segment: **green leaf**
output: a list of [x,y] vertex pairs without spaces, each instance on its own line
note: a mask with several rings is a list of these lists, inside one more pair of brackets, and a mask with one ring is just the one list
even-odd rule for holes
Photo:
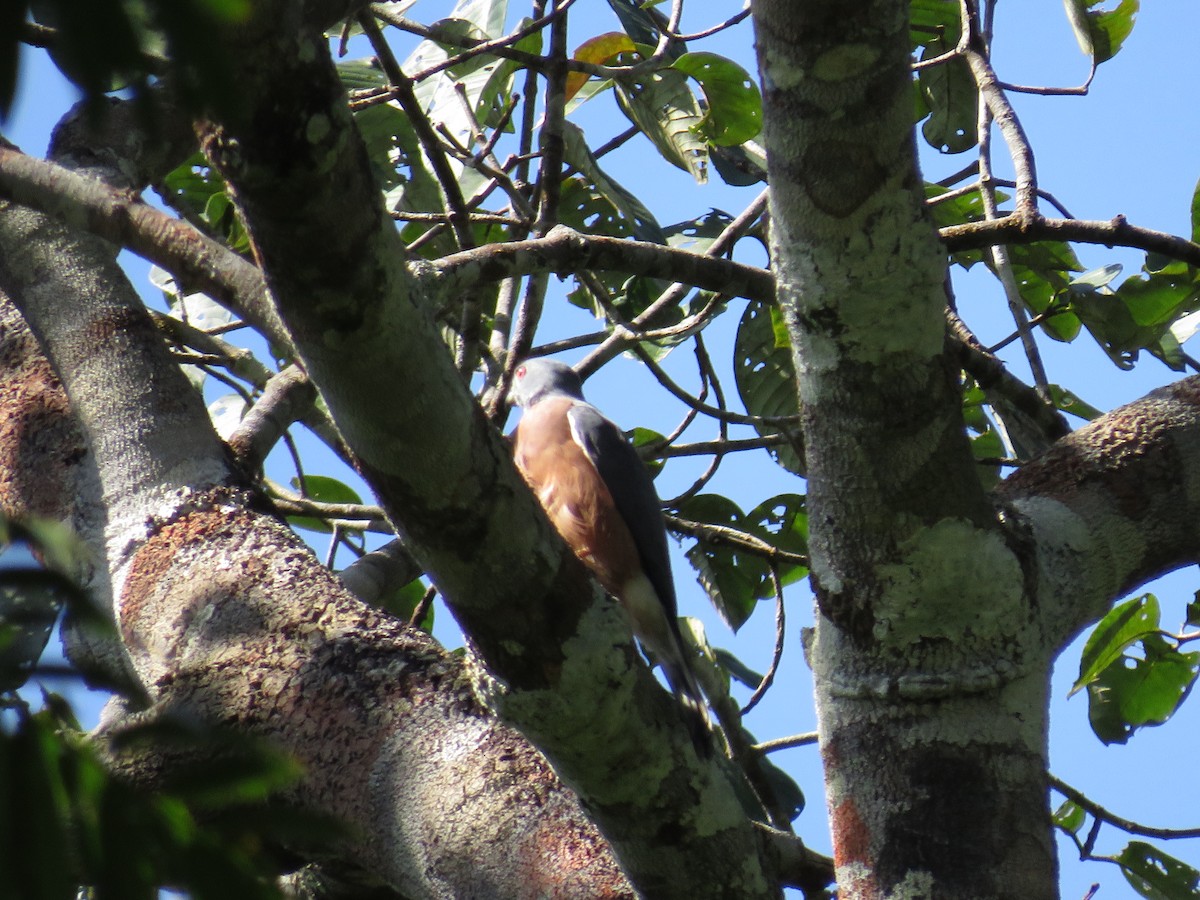
[[[931,146],[943,153],[952,154],[966,151],[977,144],[978,90],[969,66],[965,60],[957,56],[946,61],[918,71],[917,80],[925,105],[930,111],[930,116],[922,126],[922,135]],[[932,59],[952,50],[958,42],[958,28],[944,32],[943,36],[926,42],[921,55],[922,60]]]
[[1059,410],[1083,419],[1087,421],[1091,421],[1101,416],[1102,412],[1084,401],[1073,392],[1068,389],[1056,384],[1049,384],[1048,388],[1053,402]]
[[728,650],[715,647],[714,652],[718,661],[734,680],[751,689],[757,689],[763,680],[763,675],[750,667]]
[[13,692],[25,683],[47,644],[64,600],[60,576],[37,569],[0,568],[0,692]]
[[0,774],[0,797],[5,802],[0,820],[0,865],[7,890],[18,896],[45,898],[72,898],[79,882],[77,867],[68,864],[64,849],[70,846],[70,801],[60,766],[61,742],[48,720],[22,711],[16,729],[0,731],[0,754],[7,770]]
[[[764,558],[720,537],[700,536],[685,553],[696,570],[698,579],[718,612],[733,630],[738,630],[754,611],[759,600],[774,595],[769,566]],[[807,552],[807,517],[804,498],[794,494],[782,494],[764,501],[747,514],[728,498],[714,494],[699,494],[680,503],[678,510],[680,516],[700,523],[730,528],[758,538],[770,547],[801,555]],[[777,567],[781,581],[785,586],[805,577],[809,571],[805,566],[780,563]]]
[[[621,32],[610,32],[592,37],[579,45],[572,57],[576,61],[597,64],[607,64],[624,55],[636,52],[635,44],[629,36]],[[565,97],[568,102],[579,93],[591,77],[588,73],[572,71],[567,74],[565,86]]]
[[729,59],[710,52],[688,52],[675,60],[672,67],[694,78],[700,85],[708,105],[704,117],[696,127],[698,133],[708,142],[722,146],[739,145],[757,136],[762,129],[762,101],[756,82],[741,66]]
[[1131,841],[1115,859],[1130,885],[1143,897],[1153,900],[1180,900],[1200,897],[1200,872],[1188,865],[1164,853],[1157,848],[1141,841]]
[[[623,28],[635,43],[651,46],[658,44],[661,26],[666,25],[666,20],[661,13],[654,9],[652,3],[644,3],[639,0],[608,0],[609,6],[617,16]],[[667,54],[673,58],[683,49],[675,50],[671,48]]]
[[1093,52],[1093,45],[1091,31],[1088,21],[1087,9],[1088,5],[1087,0],[1063,0],[1067,17],[1082,53],[1091,56]]
[[1074,695],[1120,658],[1128,647],[1146,635],[1156,633],[1160,626],[1160,613],[1158,601],[1153,594],[1144,594],[1117,605],[1096,625],[1085,644],[1080,661],[1080,672],[1068,696]]
[[[508,100],[519,64],[488,54],[480,54],[463,66],[441,71],[417,83],[413,91],[419,105],[431,119],[466,146],[472,145],[476,121],[487,126],[495,123],[503,106]],[[434,30],[442,29],[446,36],[467,31],[476,37],[494,39],[503,35],[508,0],[460,0],[446,18],[434,24]],[[401,64],[405,72],[413,73],[444,62],[452,56],[439,41],[430,39],[421,42]],[[450,164],[463,195],[472,196],[488,177],[452,158]],[[515,44],[516,49],[537,53],[541,45],[541,32],[537,31]],[[436,206],[404,206],[405,209],[429,211],[441,207],[440,195]],[[448,249],[454,243],[449,239],[443,246]],[[419,147],[413,147],[415,153],[424,153]],[[453,55],[461,51],[454,47]]]
[[1079,334],[1081,322],[1070,306],[1071,287],[1074,282],[1074,273],[1081,271],[1082,267],[1070,246],[1064,242],[1046,241],[1023,245],[1014,244],[1009,247],[1009,256],[1022,298],[1031,311],[1040,315],[1054,308],[1063,310],[1044,319],[1040,327],[1046,334],[1057,340],[1070,342]]
[[[747,305],[740,321],[734,347],[734,369],[735,381],[742,403],[749,414],[756,416],[777,417],[798,415],[799,409],[794,365],[784,323],[776,305],[752,299]],[[795,449],[786,444],[770,450],[772,456],[780,466],[796,474],[804,475],[803,463]],[[779,428],[766,424],[754,426],[759,434],[765,436],[779,434]]]
[[[326,503],[340,503],[361,504],[362,500],[352,488],[340,481],[331,477],[318,475],[305,475],[302,487],[298,478],[292,477],[290,484],[308,499]],[[315,517],[301,516],[288,516],[286,520],[294,526],[322,533],[330,533],[333,529],[323,520]]]
[[1148,635],[1141,640],[1144,658],[1140,659],[1124,656],[1105,669],[1088,687],[1089,699],[1089,719],[1097,736],[1106,743],[1125,743],[1136,729],[1144,726],[1162,724],[1170,718],[1190,691],[1200,668],[1200,652],[1183,653],[1157,635]]
[[665,160],[691,174],[699,185],[707,182],[708,147],[698,134],[704,115],[688,84],[688,78],[682,72],[668,68],[651,72],[642,81],[626,84],[618,82],[615,86],[618,105],[626,115],[651,141]]
[[[736,631],[749,617],[756,605],[760,587],[767,570],[761,559],[746,556],[727,544],[699,538],[685,553],[697,574],[697,579],[724,620]],[[745,530],[745,518],[739,507],[730,499],[714,494],[698,494],[679,505],[678,514],[693,521]]]
[[[418,605],[425,595],[427,587],[420,579],[415,579],[407,584],[395,589],[389,594],[379,599],[377,606],[406,621],[410,620]],[[426,614],[417,627],[429,633],[433,627],[434,607],[431,603]]]
[[960,32],[961,13],[959,5],[953,0],[913,0],[909,5],[910,29],[910,40],[914,48],[923,47],[934,41],[956,43]]
[[784,814],[791,820],[795,820],[804,809],[806,802],[803,792],[795,780],[782,769],[766,758],[762,758],[759,762],[760,769],[765,779],[770,786],[777,805]]
[[1190,210],[1191,216],[1191,240],[1194,242],[1200,242],[1200,181],[1198,181],[1193,193]]
[[1052,819],[1054,826],[1072,835],[1077,835],[1086,822],[1086,811],[1072,800],[1065,800],[1053,814]]
[[1093,9],[1104,0],[1087,0],[1087,22],[1094,64],[1099,65],[1115,56],[1132,30],[1140,5],[1139,0],[1122,0],[1113,10],[1097,10]]
[[[665,234],[653,215],[637,197],[606,174],[590,151],[583,130],[569,121],[563,123],[564,155],[567,162],[575,168],[591,182],[591,192],[586,185],[577,185],[592,200],[601,200],[620,213],[628,230],[618,236],[631,233],[641,240],[661,244],[666,242]],[[585,231],[596,231],[589,219],[579,222]]]

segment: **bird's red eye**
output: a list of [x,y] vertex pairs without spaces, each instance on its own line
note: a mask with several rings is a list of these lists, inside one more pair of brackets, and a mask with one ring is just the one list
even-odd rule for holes
[[525,365],[521,365],[515,370],[514,375],[515,379],[523,379],[526,374],[526,369]]

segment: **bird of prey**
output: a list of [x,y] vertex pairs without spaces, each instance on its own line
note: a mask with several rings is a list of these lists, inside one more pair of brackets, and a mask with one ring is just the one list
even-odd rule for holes
[[689,726],[698,747],[710,748],[708,713],[680,633],[662,508],[648,471],[620,428],[583,399],[581,379],[573,369],[557,360],[535,359],[523,362],[515,369],[511,400],[525,410],[514,435],[514,462],[566,543],[624,609],[638,638],[662,667],[672,691],[689,711]]

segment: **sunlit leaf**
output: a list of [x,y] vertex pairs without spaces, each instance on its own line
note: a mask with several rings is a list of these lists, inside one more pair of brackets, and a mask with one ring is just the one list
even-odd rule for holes
[[1062,411],[1083,419],[1089,421],[1099,417],[1102,412],[1084,401],[1073,392],[1068,389],[1056,384],[1048,385],[1052,400],[1057,408]]
[[[577,48],[572,58],[580,62],[596,64],[606,64],[623,54],[634,52],[636,48],[629,36],[621,32],[610,32],[590,38]],[[567,76],[565,86],[565,98],[569,101],[579,92],[590,77],[586,72],[570,71]]]
[[952,34],[955,41],[960,29],[961,11],[959,5],[953,0],[913,0],[909,5],[910,29],[910,37],[913,47],[922,47],[933,41],[944,40],[947,34]]
[[[354,489],[335,478],[319,475],[305,475],[302,487],[298,478],[291,478],[291,485],[303,494],[306,498],[323,503],[344,504],[361,504],[362,500]],[[288,521],[294,526],[328,534],[332,529],[323,519],[305,516],[288,516]]]
[[664,159],[687,172],[701,185],[707,181],[708,152],[705,142],[697,134],[705,116],[688,84],[688,78],[682,72],[668,68],[652,72],[636,83],[616,84],[616,94],[620,108],[639,129],[648,137]]
[[1162,724],[1170,718],[1190,691],[1200,668],[1200,652],[1184,653],[1158,635],[1147,635],[1140,640],[1144,658],[1123,656],[1104,670],[1098,677],[1088,684],[1089,708],[1089,721],[1098,737],[1106,743],[1125,743],[1138,728]]
[[1065,800],[1053,814],[1052,821],[1056,827],[1070,834],[1077,834],[1086,822],[1086,811],[1072,800]]
[[1159,630],[1160,612],[1157,598],[1151,594],[1144,594],[1117,605],[1096,625],[1086,642],[1081,657],[1079,674],[1068,696],[1075,694],[1105,669],[1121,657],[1126,649],[1145,635],[1152,634]]
[[1078,44],[1082,53],[1089,56],[1093,54],[1093,47],[1091,31],[1088,21],[1088,0],[1063,0],[1066,14]]
[[1140,0],[1122,0],[1112,10],[1095,9],[1106,0],[1087,0],[1087,26],[1090,38],[1092,56],[1095,64],[1100,64],[1115,56],[1132,30],[1140,7]]
[[757,84],[743,68],[731,60],[710,52],[688,52],[677,58],[671,66],[695,79],[700,85],[708,105],[703,118],[695,127],[705,140],[718,145],[738,145],[757,136],[762,129],[762,103]]

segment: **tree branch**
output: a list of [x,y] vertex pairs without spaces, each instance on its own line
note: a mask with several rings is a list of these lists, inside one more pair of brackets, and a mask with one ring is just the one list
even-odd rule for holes
[[433,270],[442,279],[440,288],[451,293],[482,280],[491,281],[539,272],[567,273],[584,269],[613,270],[686,282],[695,286],[731,295],[755,299],[772,299],[774,294],[773,277],[765,270],[728,260],[712,258],[662,245],[581,233],[559,224],[544,237],[490,246],[453,254],[432,263]]

